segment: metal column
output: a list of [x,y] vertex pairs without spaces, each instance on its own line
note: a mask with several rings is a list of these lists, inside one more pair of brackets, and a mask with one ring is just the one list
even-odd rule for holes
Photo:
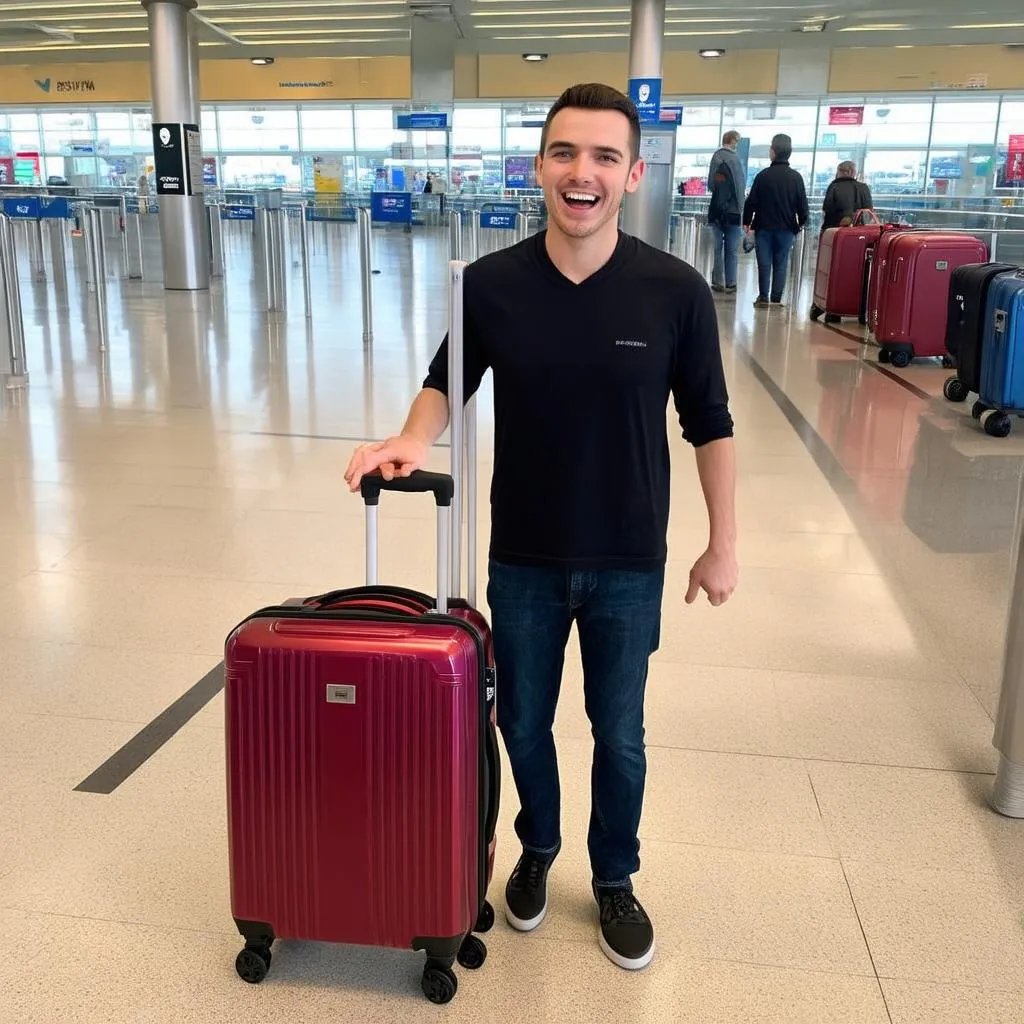
[[[164,285],[167,290],[204,290],[210,287],[210,265],[201,169],[193,166],[188,153],[188,141],[193,129],[198,132],[197,60],[195,56],[194,21],[190,13],[197,5],[196,0],[141,0],[148,13],[150,43],[150,67],[153,102],[154,150],[157,166],[157,194],[159,201],[159,219],[164,261]],[[166,181],[160,165],[163,160],[174,166],[176,183]]]
[[10,373],[5,386],[12,390],[26,385],[29,379],[26,354],[23,321],[14,237],[11,222],[7,216],[0,214],[0,337],[9,354]]
[[67,231],[66,221],[58,218],[50,218],[48,222],[49,243],[57,309],[64,310],[68,309],[69,295],[66,255]]
[[462,217],[461,212],[452,209],[449,213],[450,252],[448,257],[452,260],[462,260],[463,241],[462,236]]
[[[636,192],[626,196],[623,203],[622,230],[660,249],[668,249],[669,221],[672,210],[672,186],[675,145],[675,129],[671,126],[661,126],[656,120],[642,125],[642,137],[651,139],[651,151],[645,161],[647,165],[644,177]],[[650,102],[656,102],[655,89],[660,96],[665,16],[665,0],[632,0],[628,78],[631,84],[639,82],[638,90],[651,88]]]
[[1014,818],[1024,818],[1024,560],[1021,553],[1024,546],[1020,532],[1024,525],[1023,505],[1018,500],[1018,540],[1015,553],[1015,570],[1006,630],[1002,685],[993,741],[1000,755],[996,778],[990,800],[992,807],[1001,814]]

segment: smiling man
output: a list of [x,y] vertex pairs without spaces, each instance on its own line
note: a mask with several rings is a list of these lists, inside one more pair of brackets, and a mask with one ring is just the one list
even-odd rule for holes
[[[654,955],[654,925],[633,891],[632,875],[639,871],[639,829],[645,784],[644,699],[649,657],[658,647],[666,559],[670,467],[666,411],[672,396],[685,439],[693,446],[709,516],[709,544],[691,569],[687,604],[704,591],[713,606],[728,600],[736,585],[733,441],[713,298],[705,280],[686,264],[619,231],[617,218],[624,196],[641,186],[640,126],[633,102],[609,85],[571,86],[551,108],[542,135],[536,170],[549,214],[548,230],[470,265],[464,283],[465,396],[471,397],[489,367],[495,384],[495,441],[488,587],[497,674],[497,715],[522,807],[514,823],[524,851],[506,885],[506,919],[518,931],[538,928],[547,913],[547,877],[561,846],[559,776],[552,730],[569,632],[575,621],[582,655],[585,702],[594,738],[589,851],[600,947],[614,963],[629,970],[646,966]],[[434,358],[400,436],[356,449],[345,475],[351,489],[378,466],[386,478],[420,469],[448,422],[447,339]]]

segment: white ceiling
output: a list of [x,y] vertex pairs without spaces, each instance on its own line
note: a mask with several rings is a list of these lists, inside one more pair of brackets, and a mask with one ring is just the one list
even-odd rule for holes
[[[453,18],[461,52],[592,51],[626,49],[629,30],[629,0],[378,0],[369,3],[348,0],[201,0],[203,57],[294,56],[340,56],[408,53],[412,7],[439,6],[439,16]],[[695,50],[705,45],[736,49],[794,47],[833,47],[951,43],[1024,43],[1024,2],[1020,0],[912,0],[887,7],[883,0],[773,0],[758,6],[747,0],[718,0],[711,6],[695,0],[670,1],[667,8],[665,47],[674,50]],[[146,13],[137,0],[0,0],[0,63],[37,63],[145,58],[148,46]],[[804,27],[824,25],[824,31],[807,32]]]

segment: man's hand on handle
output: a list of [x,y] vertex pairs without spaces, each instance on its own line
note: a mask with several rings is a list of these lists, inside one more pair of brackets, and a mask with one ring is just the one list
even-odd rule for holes
[[402,434],[383,441],[363,445],[356,449],[344,474],[346,482],[352,492],[358,491],[362,477],[379,469],[382,477],[387,481],[399,477],[408,477],[413,471],[424,468],[430,447],[413,436]]
[[690,572],[689,586],[685,599],[687,604],[691,604],[697,599],[702,589],[706,593],[710,604],[717,607],[725,603],[732,595],[738,583],[738,567],[734,545],[718,547],[708,547],[696,562]]

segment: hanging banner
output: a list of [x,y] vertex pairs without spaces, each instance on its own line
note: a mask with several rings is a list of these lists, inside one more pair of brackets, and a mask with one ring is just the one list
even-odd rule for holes
[[340,157],[322,156],[313,156],[313,165],[314,190],[319,193],[340,193],[342,189],[342,161]]
[[1009,140],[1008,153],[1006,169],[1006,183],[1011,184],[1024,184],[1024,134],[1019,135],[1010,135]]
[[863,124],[865,106],[831,106],[829,110],[829,126],[859,126]]

